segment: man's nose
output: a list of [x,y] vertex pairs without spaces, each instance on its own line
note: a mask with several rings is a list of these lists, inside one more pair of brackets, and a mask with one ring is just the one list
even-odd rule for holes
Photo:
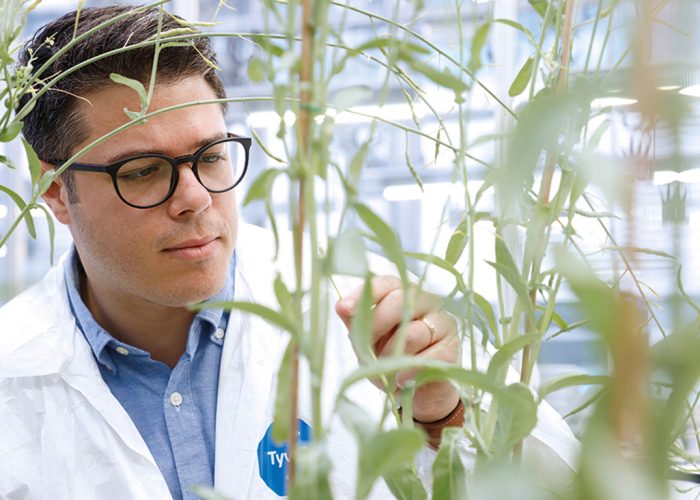
[[169,202],[168,211],[172,217],[181,217],[190,214],[195,215],[207,209],[211,204],[211,195],[203,185],[197,179],[192,168],[192,163],[183,163],[178,166],[179,179],[177,185]]

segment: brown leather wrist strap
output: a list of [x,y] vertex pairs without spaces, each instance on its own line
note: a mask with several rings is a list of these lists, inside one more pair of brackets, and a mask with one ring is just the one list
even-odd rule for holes
[[431,448],[436,449],[439,447],[441,438],[442,430],[446,427],[461,427],[464,422],[464,414],[465,410],[462,401],[460,400],[455,408],[452,412],[442,419],[434,422],[421,422],[414,419],[414,422],[422,427],[428,436],[428,443]]

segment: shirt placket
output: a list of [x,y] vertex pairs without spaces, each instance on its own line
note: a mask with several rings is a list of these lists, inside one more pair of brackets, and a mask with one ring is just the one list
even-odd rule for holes
[[190,377],[191,371],[191,359],[183,360],[173,369],[163,398],[164,414],[169,439],[171,443],[174,460],[183,498],[188,499],[194,499],[199,498],[191,492],[191,487],[197,484],[206,485],[212,484],[211,467],[208,463],[206,449],[202,432],[202,425],[193,396]]

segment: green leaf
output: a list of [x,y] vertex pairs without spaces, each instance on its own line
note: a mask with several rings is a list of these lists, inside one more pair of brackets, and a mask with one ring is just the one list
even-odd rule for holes
[[402,370],[420,369],[415,378],[415,383],[417,387],[430,381],[449,380],[464,387],[476,387],[482,390],[493,393],[499,393],[502,388],[496,384],[485,374],[478,371],[465,369],[451,364],[436,360],[418,358],[414,356],[398,356],[389,358],[380,358],[370,364],[360,366],[348,375],[343,381],[340,391],[341,395],[346,389],[360,380],[377,378],[383,375],[392,375]]
[[500,377],[507,368],[514,356],[525,347],[539,340],[541,336],[537,334],[525,334],[517,337],[499,348],[490,361],[487,373],[494,381],[498,383]]
[[465,284],[461,273],[449,262],[436,256],[430,254],[414,252],[406,252],[406,257],[416,259],[439,267],[452,274],[455,278],[458,289],[463,293],[467,293],[468,291],[466,284]]
[[529,435],[536,425],[537,421],[537,406],[530,388],[517,382],[505,388],[504,395],[499,398],[498,413],[498,425],[493,441],[493,452],[496,457],[504,457],[509,454],[513,446]]
[[370,139],[367,139],[358,149],[353,156],[348,169],[347,180],[353,186],[358,186],[362,169],[366,160],[370,144]]
[[29,210],[25,202],[20,195],[4,185],[0,184],[0,191],[6,193],[14,202],[20,210],[24,212],[23,218],[24,218],[27,229],[30,235],[34,239],[36,239],[36,231],[33,219]]
[[460,457],[458,444],[458,440],[464,436],[462,428],[447,427],[443,430],[440,447],[432,466],[433,483],[432,498],[437,499],[441,499],[460,500],[468,498],[467,487],[467,471]]
[[471,58],[468,64],[468,68],[473,74],[482,67],[481,53],[487,41],[491,26],[491,21],[487,21],[480,25],[477,29],[472,40],[471,49]]
[[49,234],[50,250],[50,262],[53,266],[54,259],[55,249],[55,226],[53,218],[53,214],[42,204],[37,204],[33,206],[44,211],[46,218],[47,222],[47,226]]
[[548,4],[549,0],[528,0],[529,5],[530,4],[540,17],[544,17],[546,14]]
[[491,305],[483,296],[477,293],[473,293],[472,296],[475,305],[480,309],[487,321],[489,327],[496,338],[498,337],[498,329],[495,314]]
[[0,163],[5,164],[8,168],[12,169],[16,169],[16,167],[13,161],[4,155],[0,155]]
[[249,59],[247,70],[248,76],[250,81],[257,83],[261,82],[265,80],[266,69],[266,65],[262,60],[254,56]]
[[512,83],[508,91],[508,95],[511,97],[515,97],[521,94],[527,87],[532,77],[534,61],[534,57],[530,56],[520,70]]
[[[110,79],[115,83],[127,86],[137,92],[140,102],[141,107],[141,111],[144,112],[148,107],[148,97],[147,92],[144,86],[140,81],[123,76],[115,73],[110,73]],[[140,115],[141,113],[136,114]]]
[[295,480],[289,493],[289,500],[327,500],[333,498],[329,478],[332,467],[332,463],[328,457],[323,443],[314,442],[298,449],[296,460],[297,472]]
[[287,318],[294,317],[293,306],[293,298],[287,287],[278,273],[275,279],[273,289],[282,314]]
[[0,142],[9,142],[16,138],[21,131],[23,127],[23,121],[13,122],[8,125],[5,129],[0,132]]
[[294,324],[286,317],[279,312],[257,303],[238,301],[230,301],[228,302],[217,302],[197,304],[190,307],[194,310],[216,308],[223,308],[229,310],[238,310],[256,315],[267,321],[271,324],[291,333],[292,335],[297,336],[297,330]]
[[460,222],[450,238],[445,255],[445,260],[454,266],[458,261],[467,245],[468,239],[468,227],[466,218],[463,218]]
[[427,500],[427,493],[420,478],[418,476],[413,464],[405,464],[398,469],[388,473],[383,476],[386,483],[395,498],[401,500]]
[[537,43],[531,31],[527,28],[521,24],[510,19],[501,18],[492,20],[494,23],[498,23],[506,25],[515,29],[526,35],[527,38],[533,47],[537,47]]
[[41,167],[39,159],[35,151],[31,145],[22,137],[22,143],[24,147],[30,173],[31,181],[33,186],[37,184],[41,175]]
[[407,53],[413,53],[425,55],[430,54],[430,50],[420,45],[405,41],[399,41],[395,38],[390,36],[381,36],[365,42],[351,50],[350,55],[355,56],[370,49],[382,49],[391,47],[393,45],[397,45],[403,51]]
[[374,234],[389,260],[396,265],[402,282],[406,283],[407,279],[404,255],[398,238],[396,234],[390,226],[386,223],[368,207],[360,203],[355,203],[353,207],[360,218]]
[[411,175],[418,186],[422,192],[424,192],[423,183],[421,178],[411,160],[409,152],[409,144],[408,131],[406,134],[406,138],[404,152],[405,161]]
[[367,275],[369,268],[367,261],[365,242],[359,230],[355,228],[349,228],[338,235],[331,245],[331,259],[332,273],[337,274],[363,277]]
[[374,339],[373,336],[373,323],[374,315],[371,284],[371,275],[367,275],[360,299],[355,313],[352,318],[350,339],[356,354],[360,363],[370,363],[377,358],[373,350]]
[[246,206],[252,202],[258,200],[267,199],[271,192],[274,181],[278,175],[284,173],[283,169],[274,169],[268,169],[262,172],[253,182],[250,187],[244,200],[243,205]]
[[264,35],[260,34],[252,35],[250,37],[253,41],[255,43],[267,52],[276,57],[282,57],[285,52],[284,48],[275,44],[268,38]]
[[57,171],[54,169],[49,169],[41,176],[37,190],[37,194],[40,196],[44,194],[49,188],[54,181],[57,175]]
[[139,120],[140,118],[139,124],[144,124],[147,120],[144,118],[142,118],[144,113],[140,112],[132,111],[126,108],[123,109],[123,110],[127,117],[131,120]]
[[404,61],[416,71],[435,83],[440,86],[453,90],[458,97],[469,88],[458,76],[453,75],[451,71],[447,68],[440,70],[415,58],[410,54],[400,50],[399,53],[399,59]]
[[610,377],[606,375],[571,374],[570,374],[568,375],[564,375],[547,380],[541,384],[538,392],[540,400],[542,400],[550,394],[564,388],[575,386],[588,385],[605,385],[610,381]]
[[411,429],[401,428],[375,434],[371,440],[361,443],[359,453],[359,463],[356,492],[356,499],[362,499],[366,498],[378,478],[399,470],[405,465],[412,463],[415,455],[423,447],[425,440],[423,433],[417,429]]
[[534,322],[534,313],[533,308],[527,287],[522,279],[514,261],[502,238],[497,235],[495,239],[496,247],[496,256],[497,262],[493,262],[487,261],[511,286],[520,300],[529,318]]
[[292,348],[295,343],[293,339],[290,339],[284,354],[278,370],[276,392],[273,426],[271,436],[275,442],[282,443],[288,440],[291,405],[291,395],[293,389],[291,383],[291,354]]

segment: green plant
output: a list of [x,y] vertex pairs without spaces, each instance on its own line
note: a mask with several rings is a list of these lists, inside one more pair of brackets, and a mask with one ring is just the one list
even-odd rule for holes
[[[678,137],[683,123],[683,104],[678,96],[666,97],[652,89],[643,36],[668,1],[640,2],[630,44],[616,54],[608,44],[616,18],[631,2],[598,0],[591,18],[581,18],[575,0],[529,0],[538,20],[536,31],[512,19],[496,18],[492,9],[470,29],[462,24],[470,7],[460,2],[446,4],[454,12],[457,51],[439,46],[412,28],[412,22],[427,12],[422,2],[394,2],[391,18],[346,3],[320,0],[265,1],[267,31],[256,34],[211,32],[210,36],[245,36],[260,49],[248,65],[250,79],[272,83],[272,94],[257,99],[271,102],[280,119],[277,133],[286,154],[282,159],[252,131],[257,143],[279,165],[262,173],[250,187],[244,203],[264,202],[274,233],[278,233],[271,195],[273,184],[286,177],[292,187],[288,211],[293,221],[295,283],[275,282],[278,309],[236,302],[228,305],[261,315],[289,333],[289,346],[279,372],[274,434],[290,443],[291,498],[327,498],[330,462],[322,445],[327,425],[320,405],[333,274],[353,274],[368,281],[371,276],[365,254],[367,247],[378,248],[395,266],[407,292],[412,270],[423,288],[429,267],[445,270],[454,287],[444,298],[444,307],[460,319],[467,354],[463,368],[402,357],[400,341],[395,358],[376,360],[369,345],[370,299],[364,295],[352,332],[362,365],[343,382],[334,410],[357,436],[359,448],[358,499],[367,495],[380,475],[398,498],[427,498],[428,494],[412,466],[413,458],[426,441],[410,419],[412,391],[421,384],[447,379],[459,387],[468,411],[465,426],[445,433],[433,467],[433,498],[551,497],[556,498],[659,498],[667,495],[670,460],[681,457],[692,471],[697,458],[682,447],[681,436],[695,421],[698,333],[697,319],[685,326],[676,315],[670,328],[657,317],[652,299],[634,271],[638,254],[669,255],[616,240],[608,222],[618,211],[628,217],[634,209],[627,189],[614,190],[609,177],[598,175],[599,145],[614,110],[590,106],[617,75],[632,72],[645,134],[662,118]],[[445,247],[438,247],[441,225],[429,253],[405,252],[395,231],[362,199],[362,172],[378,128],[387,125],[403,131],[408,139],[432,141],[437,156],[449,152],[463,210]],[[555,391],[581,385],[601,387],[577,412],[589,409],[576,485],[571,491],[547,491],[521,467],[522,442],[534,429],[538,404]],[[595,332],[603,361],[613,366],[609,374],[578,373],[532,385],[532,376],[541,346],[548,338],[585,327]],[[485,46],[496,25],[517,31],[531,52],[506,91],[510,97],[524,97],[519,109],[481,80]],[[17,95],[35,84],[21,69],[13,75],[8,69],[17,33],[9,19],[23,17],[36,3],[5,3],[3,33],[6,114],[3,118],[0,139],[9,141],[20,132],[22,111],[11,117]],[[315,444],[297,450],[295,435],[299,357],[309,363]],[[346,389],[363,378],[381,379],[388,390],[382,420],[367,427],[367,416],[343,396]],[[496,134],[469,138],[470,98],[477,92],[486,92],[511,123]],[[368,122],[368,137],[343,165],[332,149],[339,113],[362,115]],[[619,269],[603,280],[592,268],[577,231],[580,220],[595,220],[607,240],[603,250]],[[478,229],[487,223],[494,233],[492,267],[498,296],[495,306],[483,295],[476,277],[478,263]],[[39,175],[38,161],[27,148],[33,189],[28,201],[0,185],[21,209],[20,217],[0,241],[0,247],[23,218],[34,236],[30,210],[58,172]],[[359,58],[379,67],[383,75],[375,96],[362,86],[343,87],[346,68]],[[398,88],[413,118],[403,122],[358,110],[355,106],[373,99],[379,109],[391,99],[391,88]],[[376,35],[357,44],[344,38],[349,16],[361,16],[376,29]],[[344,195],[337,223],[330,223],[330,194],[318,201],[317,186],[342,185]],[[572,290],[584,319],[567,322],[558,311],[562,289]],[[397,371],[419,368],[414,385],[398,393],[392,381]],[[429,90],[438,87],[454,94],[453,110],[439,111]],[[148,91],[130,81],[121,81],[142,95],[142,108],[125,127],[147,119]],[[477,351],[488,342],[496,348],[486,373],[477,370]],[[478,454],[473,472],[460,459],[459,441],[468,442]],[[407,170],[422,190],[424,167],[414,165],[408,148],[404,155]],[[572,48],[581,46],[586,57],[578,75],[570,73]],[[156,38],[154,44],[181,43],[193,35],[185,31]],[[666,339],[649,348],[644,333],[651,323]],[[493,161],[480,159],[473,150],[487,143],[497,152]],[[506,382],[507,369],[519,359],[520,382]],[[679,296],[694,312],[700,311],[678,282]],[[591,191],[604,192],[609,209],[596,203]],[[626,167],[632,171],[648,158],[632,156]],[[492,188],[498,203],[489,208],[484,200]],[[404,303],[402,337],[412,305]],[[283,118],[290,110],[297,119],[292,129]],[[396,429],[385,430],[384,421],[397,419]],[[456,117],[457,133],[447,125],[448,117]],[[512,489],[503,489],[503,475],[509,476]],[[472,180],[482,181],[475,193],[468,185]],[[301,305],[306,298],[312,306],[308,312]],[[403,422],[395,408],[403,406]],[[580,33],[592,26],[589,38]]]

